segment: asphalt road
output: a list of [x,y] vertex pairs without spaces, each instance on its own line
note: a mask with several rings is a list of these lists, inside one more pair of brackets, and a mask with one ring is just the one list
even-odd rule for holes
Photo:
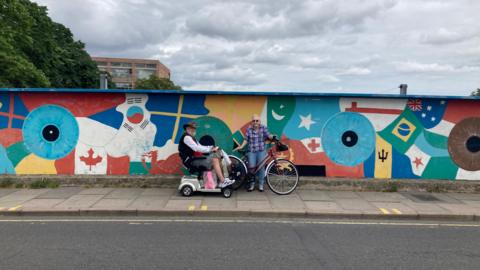
[[469,226],[458,225],[414,223],[382,224],[367,224],[357,221],[353,223],[322,221],[315,223],[292,221],[279,222],[214,220],[210,221],[130,220],[65,220],[50,221],[40,218],[36,220],[9,221],[0,219],[0,269],[210,269],[434,269],[480,269],[480,224]]

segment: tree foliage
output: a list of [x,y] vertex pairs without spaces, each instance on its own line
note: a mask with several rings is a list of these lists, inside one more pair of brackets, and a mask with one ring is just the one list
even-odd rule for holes
[[53,22],[48,16],[46,7],[40,6],[27,0],[0,0],[0,87],[56,87],[81,88],[98,87],[99,71],[95,63],[85,50],[85,45],[79,41],[75,41],[70,30],[61,24]]
[[480,96],[480,88],[476,89],[478,90],[472,92],[471,95],[474,96]]
[[160,78],[152,74],[149,78],[145,79],[140,79],[136,81],[135,88],[138,89],[152,89],[171,90],[182,90],[181,86],[175,85],[175,83],[169,79],[167,78]]

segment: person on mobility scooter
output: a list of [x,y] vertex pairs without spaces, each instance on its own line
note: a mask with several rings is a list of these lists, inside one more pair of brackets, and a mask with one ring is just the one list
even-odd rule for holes
[[[199,143],[195,138],[197,126],[195,122],[189,122],[183,126],[184,130],[185,131],[180,140],[178,150],[184,166],[188,169],[190,173],[198,173],[198,178],[194,179],[183,176],[179,189],[184,196],[190,196],[195,191],[213,191],[222,192],[225,197],[231,197],[232,189],[226,187],[231,185],[236,181],[224,176],[221,163],[224,152],[216,146],[205,146]],[[209,172],[213,170],[219,181],[217,189],[209,189],[205,187],[202,180],[203,172]]]

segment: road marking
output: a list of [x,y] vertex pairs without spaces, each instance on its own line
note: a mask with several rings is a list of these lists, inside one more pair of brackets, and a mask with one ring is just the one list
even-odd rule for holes
[[188,208],[189,211],[191,211],[195,210],[195,205],[190,205]]
[[385,208],[379,208],[382,213],[385,214],[390,214],[390,212]]
[[203,211],[207,211],[208,210],[208,206],[206,205],[201,205],[201,210]]
[[9,208],[8,211],[15,211],[22,207],[22,205],[17,205],[17,206]]
[[284,224],[302,224],[325,225],[374,225],[397,226],[412,226],[435,227],[480,227],[479,223],[472,224],[454,223],[424,223],[402,222],[386,222],[364,221],[324,221],[302,220],[259,220],[225,219],[4,219],[0,219],[0,223],[43,223],[41,224],[50,223],[76,223],[74,222],[83,223],[91,222],[106,223],[261,223]]
[[393,208],[392,211],[396,214],[401,214],[403,213],[399,210],[395,208]]

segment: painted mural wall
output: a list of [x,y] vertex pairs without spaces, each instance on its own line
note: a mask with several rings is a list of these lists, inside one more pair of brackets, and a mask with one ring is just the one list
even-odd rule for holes
[[182,134],[182,125],[194,119],[198,124],[197,136],[211,135],[218,145],[230,153],[235,146],[241,143],[252,114],[259,114],[271,133],[279,135],[291,148],[282,154],[299,166],[301,174],[340,177],[451,179],[480,179],[480,100],[447,99],[385,98],[277,95],[273,96],[220,95],[164,93],[149,94],[121,93],[27,92],[5,92],[0,92],[0,173],[11,174],[174,174],[181,173],[180,161],[177,151],[179,139]]

